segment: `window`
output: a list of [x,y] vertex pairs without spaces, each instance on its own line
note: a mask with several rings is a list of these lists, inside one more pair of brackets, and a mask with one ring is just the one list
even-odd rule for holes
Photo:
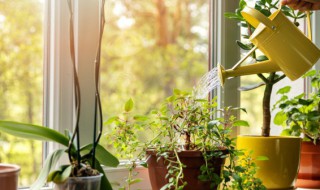
[[[0,4],[0,68],[1,72],[0,79],[0,94],[1,98],[0,109],[0,119],[5,120],[13,120],[23,122],[33,123],[41,125],[43,120],[43,84],[43,79],[42,75],[43,71],[43,18],[44,14],[43,7],[43,1],[39,0],[13,0],[11,1],[2,1]],[[0,163],[12,163],[20,165],[23,168],[20,173],[19,186],[28,186],[35,180],[41,167],[42,158],[42,143],[20,139],[0,133]]]
[[[121,112],[124,102],[131,97],[136,101],[136,108],[142,114],[147,112],[153,107],[157,106],[166,96],[170,95],[173,88],[191,90],[196,83],[207,71],[209,61],[210,67],[215,67],[219,63],[230,69],[239,59],[239,49],[234,42],[240,37],[238,26],[235,22],[224,17],[224,12],[228,11],[233,12],[238,5],[236,1],[214,0],[134,1],[111,0],[106,2],[106,23],[103,46],[101,78],[101,94],[105,119],[113,115]],[[0,65],[2,73],[0,77],[0,92],[2,99],[0,106],[0,115],[1,119],[17,120],[39,124],[43,123],[47,126],[62,131],[67,128],[72,129],[73,125],[72,102],[72,82],[69,49],[68,23],[69,13],[66,1],[19,0],[3,1],[0,5],[0,37],[2,41],[0,45]],[[98,15],[97,1],[76,1],[76,40],[79,45],[76,51],[82,92],[83,109],[80,127],[86,130],[87,123],[92,124],[94,92],[91,81],[93,73],[92,65],[95,54],[97,32],[95,28]],[[6,153],[4,149],[10,146],[14,146],[22,153],[35,156],[35,158],[23,159],[29,163],[18,163],[23,168],[20,180],[21,186],[27,186],[34,180],[41,165],[41,153],[45,155],[56,146],[47,143],[42,150],[41,143],[36,144],[26,141],[21,149],[22,141],[1,134],[1,162],[13,162],[12,160],[23,156],[17,153],[9,159],[12,154]],[[239,105],[240,97],[237,88],[240,83],[239,77],[226,81],[224,89],[218,88],[214,93],[219,96],[220,105]],[[35,154],[26,153],[20,150],[31,150],[36,147]],[[42,51],[46,65],[42,67]],[[42,32],[43,17],[45,17],[45,26]],[[248,111],[252,113],[261,113],[260,110]],[[43,33],[45,37],[44,47],[42,40]],[[240,101],[245,101],[246,97],[242,96]],[[103,139],[102,144],[106,145],[107,140]],[[249,109],[250,105],[240,104]],[[319,43],[319,35],[314,39]],[[248,116],[256,120],[260,120],[253,116]],[[249,129],[260,129],[254,126]],[[33,80],[25,80],[24,76]],[[87,135],[83,132],[82,137]],[[9,144],[4,142],[15,142]],[[22,173],[28,171],[33,173]],[[320,18],[319,14],[315,19]]]
[[[146,114],[161,104],[165,98],[172,94],[174,88],[191,91],[198,81],[207,71],[208,66],[209,20],[209,0],[183,0],[165,1],[161,0],[151,1],[133,1],[133,2],[117,0],[106,1],[106,28],[104,36],[102,54],[103,62],[101,76],[101,95],[103,103],[104,118],[120,114],[123,110],[123,105],[129,98],[133,98],[135,105],[135,111],[141,114]],[[108,144],[108,139],[104,138],[100,141],[104,144]]]

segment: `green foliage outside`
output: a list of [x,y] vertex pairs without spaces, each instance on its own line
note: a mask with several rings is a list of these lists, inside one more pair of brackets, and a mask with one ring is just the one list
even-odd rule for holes
[[[22,122],[42,124],[42,86],[43,62],[42,53],[43,42],[42,38],[43,22],[43,7],[39,0],[10,0],[10,1],[0,1],[0,95],[1,99],[0,104],[0,119],[13,120]],[[21,186],[26,186],[31,184],[36,178],[40,169],[42,161],[42,148],[41,143],[25,140],[18,139],[14,137],[0,133],[0,163],[15,163],[22,167],[19,181]]]

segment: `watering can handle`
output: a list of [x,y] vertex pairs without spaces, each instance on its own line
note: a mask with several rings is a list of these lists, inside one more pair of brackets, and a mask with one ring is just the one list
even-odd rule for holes
[[[267,17],[257,10],[253,8],[249,7],[245,7],[241,12],[242,16],[244,17],[247,22],[255,28],[261,23],[265,25],[267,27],[273,30],[277,28],[275,27],[277,26],[273,25],[272,20],[271,20]],[[306,12],[307,18],[307,22],[308,36],[309,40],[312,40],[312,32],[311,25],[310,12],[308,11]],[[280,8],[281,10],[281,5]]]
[[242,15],[245,19],[251,25],[255,28],[261,23],[265,25],[267,27],[273,30],[275,29],[275,27],[270,19],[257,10],[253,8],[247,7],[245,7],[241,12]]
[[307,22],[306,20],[307,23],[308,35],[309,40],[312,41],[312,31],[311,24],[310,11],[306,11],[307,18]]

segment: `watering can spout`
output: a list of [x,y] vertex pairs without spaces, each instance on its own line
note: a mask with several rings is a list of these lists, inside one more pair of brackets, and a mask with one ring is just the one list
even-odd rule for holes
[[224,86],[225,80],[229,78],[234,77],[246,75],[258,74],[263,73],[268,73],[273,72],[280,71],[280,70],[279,66],[272,61],[270,60],[266,60],[268,61],[265,61],[248,65],[242,66],[236,68],[225,70],[223,66],[219,64],[218,67],[218,73],[220,81],[221,86]]

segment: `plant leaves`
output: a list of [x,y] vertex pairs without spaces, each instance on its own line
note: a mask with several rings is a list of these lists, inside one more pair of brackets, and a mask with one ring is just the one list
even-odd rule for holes
[[289,92],[290,92],[291,88],[291,86],[286,86],[282,88],[280,88],[277,92],[277,94],[285,94]]
[[236,13],[227,12],[223,14],[225,15],[224,16],[229,19],[233,19],[239,21],[244,21],[244,18],[240,15],[239,15]]
[[28,139],[46,141],[51,141],[59,143],[67,147],[68,147],[69,142],[68,138],[61,133],[58,132],[52,129],[42,126],[35,125],[31,124],[22,123],[10,121],[0,121],[0,131],[19,137]]
[[281,132],[281,136],[291,136],[291,130],[289,129],[285,129]]
[[255,160],[264,161],[268,160],[270,159],[266,156],[257,156]]
[[234,126],[240,126],[249,127],[250,126],[248,122],[244,120],[238,120],[234,122],[233,125]]
[[259,62],[269,60],[267,59],[269,58],[264,55],[260,55],[262,56],[258,56],[256,59],[256,61],[258,61]]
[[58,149],[48,156],[44,164],[42,169],[41,170],[39,175],[35,182],[31,185],[30,190],[36,190],[41,189],[46,182],[47,180],[47,178],[50,172],[55,166],[59,160],[61,156],[65,153],[66,149]]
[[63,183],[67,180],[70,175],[72,170],[72,166],[70,165],[63,165],[59,167],[59,169],[52,172],[48,175],[47,181],[50,182],[52,181],[53,182],[57,184],[59,184]]
[[143,179],[139,178],[135,178],[137,179],[132,179],[129,183],[130,185],[141,182]]
[[[95,161],[95,165],[97,170],[102,174],[103,174],[102,178],[101,179],[100,190],[112,190],[112,187],[105,173],[103,168],[102,167],[100,163],[96,158]],[[91,166],[92,164],[92,160],[90,158],[89,162]]]
[[315,70],[311,70],[309,71],[303,75],[304,79],[306,77],[311,77],[316,75],[317,71]]
[[313,103],[314,100],[312,99],[300,99],[299,98],[298,103],[302,105],[307,106]]
[[[105,148],[98,144],[96,148],[96,159],[102,164],[106,166],[115,167],[117,167],[119,164],[119,160],[113,155],[105,149]],[[93,146],[92,144],[89,144],[81,148],[81,154],[84,155],[90,152]]]
[[238,40],[236,42],[239,46],[241,49],[247,50],[251,50],[252,48],[252,46],[245,44]]
[[131,97],[125,104],[125,108],[124,108],[126,112],[130,112],[133,108],[134,107],[134,103]]
[[144,121],[148,120],[148,117],[143,115],[135,115],[133,118],[134,120],[139,121]]
[[140,165],[146,168],[148,168],[148,166],[147,162],[143,161],[139,163],[141,164]]
[[108,119],[105,123],[104,121],[104,125],[108,125],[114,122],[114,121],[118,121],[119,120],[119,116],[115,116],[108,118]]
[[277,113],[276,114],[273,121],[275,123],[273,124],[279,125],[281,126],[287,118],[286,114],[282,111],[280,111]]

